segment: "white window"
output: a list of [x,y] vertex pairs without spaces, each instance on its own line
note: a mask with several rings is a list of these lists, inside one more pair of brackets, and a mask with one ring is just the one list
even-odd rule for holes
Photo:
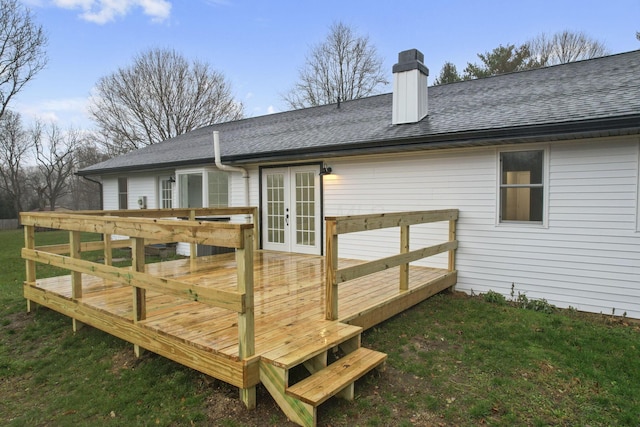
[[128,209],[128,182],[126,177],[118,177],[118,209]]
[[162,209],[171,209],[173,202],[173,184],[172,180],[168,179],[160,179],[160,200]]
[[208,207],[225,207],[229,206],[229,192],[228,175],[226,172],[216,171],[210,171],[208,174]]
[[207,168],[208,169],[198,169],[177,171],[177,187],[179,204],[181,208],[214,207],[227,207],[229,204],[229,186],[228,173]]
[[544,205],[545,199],[544,176],[545,150],[527,150],[525,151],[506,151],[499,153],[500,176],[499,189],[499,222],[514,222],[543,223],[545,209]]

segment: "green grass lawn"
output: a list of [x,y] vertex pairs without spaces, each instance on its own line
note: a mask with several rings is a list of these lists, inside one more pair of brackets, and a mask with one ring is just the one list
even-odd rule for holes
[[[319,426],[472,426],[483,425],[506,426],[640,426],[640,327],[611,317],[556,310],[550,313],[519,308],[492,298],[470,297],[450,293],[436,296],[363,334],[364,345],[390,354],[385,371],[368,375],[357,383],[354,403],[333,399],[319,408]],[[0,425],[103,426],[161,425],[166,426],[273,426],[290,425],[262,387],[258,388],[258,407],[252,411],[244,410],[235,388],[150,353],[136,360],[131,345],[87,326],[74,335],[70,319],[43,307],[27,316],[23,297],[24,261],[19,257],[24,238],[21,231],[2,231],[0,237]],[[66,242],[67,232],[37,232],[37,245]],[[53,269],[38,268],[38,277],[61,273]],[[97,235],[86,235],[85,239],[97,239]]]

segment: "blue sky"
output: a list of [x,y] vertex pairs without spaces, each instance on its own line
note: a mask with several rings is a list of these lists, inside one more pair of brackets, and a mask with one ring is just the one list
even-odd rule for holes
[[433,82],[445,61],[452,61],[461,71],[468,63],[477,61],[477,54],[508,43],[517,44],[543,32],[550,34],[562,30],[581,31],[605,43],[612,53],[640,49],[635,33],[640,30],[640,0],[589,1],[585,0],[427,1],[333,0],[311,1],[171,0],[20,0],[31,9],[48,34],[48,66],[19,95],[9,107],[20,112],[27,124],[36,117],[46,121],[54,121],[63,128],[91,129],[92,124],[86,111],[87,101],[98,79],[130,64],[134,55],[154,47],[175,49],[188,58],[205,61],[226,75],[231,82],[235,97],[244,104],[246,116],[256,116],[288,109],[280,97],[293,85],[311,47],[324,40],[332,23],[341,21],[355,29],[358,34],[368,36],[382,58],[391,81],[391,68],[401,50],[416,48],[425,54],[425,63],[430,70],[429,85]]

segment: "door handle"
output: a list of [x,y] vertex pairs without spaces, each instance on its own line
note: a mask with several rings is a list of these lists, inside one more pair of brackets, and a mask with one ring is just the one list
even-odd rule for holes
[[286,226],[289,226],[289,210],[290,209],[286,208],[286,212],[285,219]]

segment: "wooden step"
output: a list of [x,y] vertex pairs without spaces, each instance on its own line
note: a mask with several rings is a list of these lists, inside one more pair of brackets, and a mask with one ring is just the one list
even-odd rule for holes
[[301,330],[291,334],[290,339],[285,341],[280,345],[261,355],[262,359],[280,368],[289,369],[352,338],[360,335],[362,328],[334,321],[323,321],[307,322]]
[[286,394],[315,407],[319,405],[342,390],[385,361],[387,357],[386,354],[362,347],[356,350],[339,359],[325,368],[309,377],[286,389]]

